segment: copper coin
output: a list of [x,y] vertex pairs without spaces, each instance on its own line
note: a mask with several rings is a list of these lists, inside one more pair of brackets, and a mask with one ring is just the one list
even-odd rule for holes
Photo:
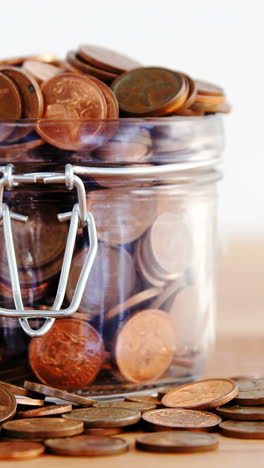
[[[101,90],[94,81],[85,76],[72,73],[64,73],[53,78],[43,83],[41,87],[44,100],[44,118],[60,121],[55,124],[48,124],[44,119],[37,124],[36,129],[42,138],[49,143],[62,149],[75,150],[86,147],[102,132],[102,123],[100,120],[105,119],[107,114],[107,108],[104,96]],[[89,127],[91,133],[89,135],[87,129],[82,121],[94,119],[98,121]]]
[[126,401],[149,403],[156,405],[156,406],[161,404],[160,400],[156,397],[151,395],[134,395],[130,396],[126,396],[125,398],[125,402]]
[[17,404],[28,406],[44,406],[44,402],[45,403],[43,399],[37,399],[26,397],[16,397],[16,400]]
[[222,87],[217,86],[214,84],[201,80],[195,80],[195,85],[196,83],[197,90],[200,95],[204,95],[209,96],[209,95],[214,96],[222,96],[224,95],[224,91]]
[[241,405],[257,406],[258,405],[264,405],[264,378],[258,379],[240,380],[236,383],[238,384],[239,392],[236,398],[235,402]]
[[22,69],[26,72],[30,74],[38,83],[42,83],[42,82],[50,79],[59,74],[63,73],[64,70],[49,63],[41,62],[43,61],[31,60],[26,60],[23,64],[23,65]]
[[134,116],[160,116],[171,113],[178,108],[180,108],[187,98],[186,82],[181,74],[166,69],[155,67],[147,67],[132,70],[123,74],[112,83],[111,87],[118,100],[120,110],[127,115]]
[[[79,311],[87,314],[89,318],[104,314],[103,313],[119,302],[121,297],[126,298],[130,296],[134,289],[136,281],[136,275],[133,260],[130,254],[122,247],[114,247],[101,243],[98,247],[97,253],[83,296],[79,309]],[[73,259],[66,292],[67,298],[71,301],[88,249],[84,247]],[[99,218],[103,223],[103,219],[95,216],[97,228],[98,237],[101,237],[99,233],[100,229]],[[92,213],[97,214],[96,210],[91,209]],[[107,219],[107,229],[110,221]]]
[[141,418],[141,412],[137,410],[115,407],[102,407],[98,408],[92,407],[94,408],[88,408],[76,409],[69,413],[67,413],[62,417],[64,418],[83,422],[85,427],[97,427],[101,428],[118,427],[122,427],[131,425],[137,423]]
[[209,412],[204,411],[190,410],[179,408],[175,409],[171,408],[169,409],[158,409],[146,412],[142,415],[142,419],[150,425],[152,429],[157,430],[165,430],[173,428],[178,429],[190,430],[207,431],[213,428],[219,424],[222,420],[219,416]]
[[190,110],[195,111],[201,111],[204,113],[227,113],[231,112],[231,106],[227,102],[219,104],[212,104],[206,103],[196,102],[192,105]]
[[223,421],[219,426],[220,433],[226,436],[231,437],[242,439],[264,439],[264,421]]
[[160,289],[156,288],[151,288],[144,290],[130,297],[122,303],[117,305],[113,307],[105,313],[104,319],[109,320],[135,307],[145,303],[147,301],[153,299],[153,297],[155,297],[160,293]]
[[32,398],[37,395],[37,394],[33,392],[22,387],[17,386],[13,384],[6,382],[0,381],[0,385],[8,390],[15,395],[23,396],[28,397],[32,397]]
[[142,260],[145,267],[151,275],[163,282],[163,285],[169,281],[175,280],[179,280],[181,274],[177,271],[172,271],[170,272],[165,270],[156,260],[153,255],[153,250],[151,244],[150,236],[150,232],[151,228],[140,240],[141,248],[140,246]]
[[46,448],[41,444],[36,442],[30,441],[15,441],[0,441],[0,460],[23,460],[32,459],[37,457],[43,454]]
[[183,75],[186,82],[187,82],[188,88],[188,95],[186,99],[181,108],[179,108],[175,111],[175,114],[181,114],[182,116],[182,112],[187,109],[195,102],[197,94],[197,87],[195,81],[191,79],[188,75],[184,74],[181,75]]
[[120,438],[115,438],[107,436],[84,435],[63,439],[49,439],[45,441],[45,445],[51,452],[59,455],[70,456],[104,456],[117,454],[126,452],[129,448],[128,442]]
[[[157,202],[154,192],[150,192],[151,196],[149,197],[145,189],[135,188],[129,188],[121,188],[91,191],[88,195],[87,202],[87,206],[94,216],[96,224],[98,238],[103,241],[110,244],[127,244],[139,238],[149,227],[155,219],[157,212]],[[117,222],[112,222],[114,218]]]
[[151,307],[155,309],[163,308],[170,298],[172,298],[181,290],[183,282],[183,280],[175,280],[177,281],[172,281],[169,285],[162,290],[161,291],[157,298],[151,303]]
[[138,312],[128,320],[118,332],[116,337],[115,346],[115,357],[118,368],[123,378],[130,382],[145,382],[155,380],[164,374],[170,365],[175,351],[175,331],[173,323],[167,313],[160,310],[149,309]]
[[54,55],[50,53],[44,53],[42,54],[30,56],[14,57],[7,58],[0,61],[0,65],[3,65],[18,66],[22,65],[24,61],[29,60],[33,60],[42,61],[48,63],[56,63],[58,58]]
[[22,419],[5,422],[2,426],[3,433],[14,437],[27,439],[36,438],[63,437],[73,436],[79,434],[83,432],[83,423],[79,421],[70,421],[63,418],[53,418],[44,417],[42,418],[32,418]]
[[162,405],[175,408],[177,407],[195,409],[211,409],[225,404],[234,399],[238,393],[238,386],[234,381],[227,379],[207,379],[179,386],[165,394],[162,400]]
[[142,143],[120,142],[114,141],[110,141],[104,145],[99,147],[96,151],[95,155],[101,160],[106,162],[115,163],[123,163],[121,162],[135,163],[143,161],[147,161],[151,156],[151,154],[148,147]]
[[0,421],[1,423],[10,419],[15,415],[17,405],[15,395],[14,397],[13,393],[4,387],[0,385]]
[[140,63],[133,59],[127,56],[120,53],[107,48],[102,47],[94,45],[81,45],[78,50],[78,55],[84,59],[83,60],[104,70],[108,70],[114,73],[120,73],[139,67]]
[[135,250],[135,256],[137,269],[144,280],[145,281],[151,285],[155,286],[157,288],[163,288],[166,282],[165,278],[161,279],[156,273],[156,272],[149,269],[149,265],[148,264],[143,257],[143,248],[142,238],[140,238],[137,242]]
[[260,406],[250,406],[230,405],[218,407],[216,409],[217,414],[226,419],[236,420],[249,421],[264,421],[264,407]]
[[16,85],[13,80],[4,74],[0,72],[0,120],[15,120],[20,118],[22,111],[22,106],[20,94]]
[[119,434],[124,432],[125,428],[120,427],[114,428],[116,427],[106,428],[101,428],[97,427],[95,428],[85,428],[84,430],[84,434],[86,435],[105,436],[110,436]]
[[153,404],[148,402],[144,402],[124,401],[116,401],[114,402],[111,401],[107,402],[99,402],[93,405],[95,407],[112,407],[125,408],[139,411],[142,413],[156,408],[156,405]]
[[95,400],[91,399],[87,397],[68,392],[60,389],[40,384],[40,383],[31,382],[29,381],[25,381],[23,386],[27,389],[38,392],[46,396],[53,397],[65,400],[79,405],[86,406],[90,406],[95,403]]
[[[106,102],[107,108],[107,113],[106,118],[109,119],[118,119],[119,115],[119,106],[116,98],[114,94],[110,88],[102,81],[98,79],[93,76],[89,76],[89,79],[93,80],[101,90],[104,96]],[[109,138],[114,134],[117,128],[117,126],[113,126],[114,132],[110,134],[111,133],[108,134]]]
[[72,66],[89,75],[95,76],[96,78],[100,79],[105,82],[108,83],[112,81],[117,77],[117,74],[115,73],[110,72],[91,65],[81,59],[82,58],[75,53],[76,52],[70,51],[67,55],[66,59]]
[[195,100],[196,103],[208,104],[215,105],[225,104],[225,96],[216,96],[200,94],[197,93]]
[[[90,325],[82,320],[68,319],[62,319],[56,321],[50,331],[43,336],[31,339],[29,347],[29,359],[32,369],[40,381],[46,384],[69,390],[82,388],[92,382],[101,369],[104,357],[104,347],[103,340],[95,329]],[[38,357],[41,356],[41,361]]]
[[64,413],[72,411],[72,405],[62,404],[54,404],[56,405],[51,405],[40,408],[24,411],[20,411],[17,413],[17,417],[20,418],[31,418],[38,417],[51,416],[57,414],[64,414]]
[[193,453],[210,451],[218,449],[219,443],[219,439],[216,435],[194,432],[188,432],[187,435],[185,431],[169,431],[167,432],[158,432],[151,434],[143,434],[138,436],[136,440],[136,448],[146,451],[168,453]]

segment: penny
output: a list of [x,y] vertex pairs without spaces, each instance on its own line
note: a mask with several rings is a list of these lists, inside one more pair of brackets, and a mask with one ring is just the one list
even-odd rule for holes
[[219,439],[216,435],[194,432],[174,431],[166,432],[158,432],[151,434],[145,434],[139,435],[136,439],[136,448],[144,451],[168,453],[193,453],[210,451],[218,449],[219,443]]
[[204,95],[209,96],[209,95],[214,96],[222,96],[224,95],[224,91],[223,88],[220,87],[208,82],[200,80],[195,80],[195,85],[196,83],[197,90],[200,95]]
[[120,73],[139,67],[140,63],[133,59],[127,56],[112,50],[103,47],[92,45],[81,45],[78,50],[78,55],[82,57],[84,61],[85,61],[99,68],[115,73]]
[[9,77],[2,73],[0,73],[0,120],[15,120],[21,117],[22,110],[22,106],[20,94],[16,85]]
[[5,388],[15,395],[23,396],[28,397],[32,397],[32,398],[37,394],[33,392],[22,387],[20,387],[10,383],[2,381],[0,381],[0,386]]
[[151,288],[144,290],[130,297],[122,303],[117,305],[113,307],[105,313],[104,319],[109,320],[113,318],[122,314],[130,309],[134,308],[152,299],[157,296],[160,292],[160,289],[156,288]]
[[207,431],[217,426],[222,420],[219,416],[209,412],[204,411],[190,410],[179,408],[175,409],[171,408],[169,409],[158,409],[146,412],[142,415],[142,419],[154,430],[167,430],[167,428],[190,430]]
[[185,101],[188,93],[183,75],[166,69],[155,67],[147,67],[143,68],[138,68],[120,75],[111,85],[113,91],[117,98],[119,104],[120,110],[127,115],[143,117],[150,116],[160,116],[171,113],[178,108],[180,108]]
[[114,402],[99,402],[93,405],[95,407],[112,407],[125,408],[135,410],[137,410],[143,413],[146,411],[151,410],[156,408],[156,405],[153,404],[148,402],[144,402],[124,401],[116,401]]
[[154,272],[149,270],[149,265],[145,261],[145,257],[143,260],[143,253],[142,255],[143,249],[142,238],[140,238],[137,242],[135,250],[135,256],[137,269],[144,280],[145,281],[151,285],[155,286],[157,288],[161,288],[165,286],[166,280],[161,278],[157,275],[155,271]]
[[155,380],[164,374],[168,368],[172,360],[175,350],[175,331],[173,323],[167,313],[160,310],[149,309],[138,312],[128,320],[117,333],[115,341],[115,353],[116,363],[121,374],[128,382],[145,382]]
[[16,397],[16,400],[17,404],[28,406],[43,406],[45,402],[44,401],[43,399],[37,399],[26,397]]
[[84,434],[87,435],[106,436],[110,436],[118,434],[123,433],[125,429],[124,427],[120,427],[114,428],[116,427],[106,428],[102,428],[97,427],[93,428],[85,428],[84,430]]
[[126,452],[129,448],[128,442],[120,438],[115,438],[107,436],[84,435],[63,439],[49,439],[45,441],[45,445],[51,452],[59,455],[74,456],[104,456],[117,454]]
[[61,73],[63,73],[64,70],[49,63],[41,62],[43,61],[31,60],[28,60],[24,61],[22,69],[26,72],[30,74],[38,83],[42,83],[44,81],[48,80]]
[[49,53],[45,53],[43,54],[30,56],[18,57],[13,57],[4,59],[0,61],[0,65],[6,65],[17,66],[22,65],[24,61],[29,60],[33,60],[42,61],[48,63],[56,63],[58,58],[54,55]]
[[[44,120],[40,121],[36,126],[36,130],[43,139],[49,143],[62,149],[75,150],[88,146],[102,131],[102,124],[101,119],[105,119],[107,114],[107,108],[105,99],[101,90],[94,81],[85,76],[72,73],[65,73],[52,78],[41,85],[44,101],[44,112],[43,117],[46,119],[55,119],[60,122],[48,125]],[[84,130],[84,124],[81,120],[93,120],[94,118],[98,121],[89,127],[90,131],[89,137]]]
[[125,401],[139,402],[148,403],[148,402],[157,406],[161,404],[160,400],[157,397],[149,395],[135,395],[137,396],[132,395],[134,396],[127,396],[125,397]]
[[37,417],[48,416],[56,414],[64,414],[64,413],[72,411],[72,405],[62,404],[57,404],[55,405],[51,405],[40,408],[24,411],[20,411],[17,413],[17,417],[22,418],[32,418]]
[[113,163],[122,163],[124,162],[135,163],[148,160],[151,156],[151,154],[148,147],[141,143],[124,142],[110,141],[105,144],[97,149],[95,153],[96,157],[103,161]]
[[195,102],[191,107],[192,112],[193,111],[201,111],[205,113],[227,113],[231,112],[231,107],[227,102],[218,104]]
[[195,81],[191,79],[188,75],[184,74],[182,74],[184,77],[185,81],[187,81],[188,87],[188,96],[184,103],[183,103],[182,107],[179,108],[175,111],[173,112],[176,114],[181,114],[187,109],[195,102],[197,94],[197,87]]
[[[106,103],[107,107],[107,111],[106,118],[109,119],[118,119],[119,115],[119,106],[116,98],[114,94],[110,88],[105,83],[98,79],[90,75],[89,79],[92,79],[98,86],[101,90],[104,96]],[[114,131],[110,133],[107,130],[107,136],[110,138],[115,132],[117,128],[117,125],[114,125],[113,128]]]
[[234,381],[227,379],[207,379],[179,386],[165,394],[161,401],[164,406],[176,408],[177,407],[195,409],[211,409],[226,404],[237,396],[238,392],[238,386]]
[[226,436],[231,437],[242,439],[264,439],[264,421],[223,421],[219,426],[220,433]]
[[241,380],[237,381],[239,392],[236,398],[235,402],[241,405],[257,406],[258,405],[264,405],[264,379],[262,378],[257,379]]
[[101,69],[97,67],[89,65],[88,63],[82,60],[80,56],[78,56],[75,52],[71,51],[67,54],[66,60],[74,67],[89,75],[95,76],[96,78],[100,79],[105,82],[108,83],[112,81],[117,77],[117,74],[104,70]]
[[230,405],[218,407],[216,409],[217,414],[226,419],[236,420],[249,421],[264,421],[264,407],[260,406],[250,406]]
[[16,399],[12,392],[10,391],[6,388],[0,385],[0,421],[1,423],[10,419],[13,417],[16,411],[17,404]]
[[225,102],[225,96],[216,96],[200,94],[197,94],[195,100],[196,103],[208,104],[217,105],[224,104]]
[[77,421],[67,420],[63,418],[44,417],[42,418],[31,418],[15,420],[6,422],[2,425],[2,429],[3,433],[18,438],[22,437],[25,439],[37,438],[62,437],[66,437],[75,435],[79,434],[83,432],[83,422]]
[[[98,190],[89,192],[87,200],[87,206],[94,216],[96,224],[98,238],[103,241],[110,244],[127,244],[139,238],[149,227],[155,219],[157,211],[157,201],[155,195],[151,190],[149,193],[150,197],[147,196],[146,189],[134,188],[125,188]],[[111,221],[116,218],[116,222]],[[111,305],[116,305],[116,302]]]
[[31,381],[26,381],[25,380],[24,385],[25,388],[33,391],[38,392],[46,396],[53,397],[65,400],[79,405],[86,406],[91,406],[96,401],[87,397],[68,392],[60,389],[40,384],[41,383],[29,382]]
[[76,409],[69,413],[67,413],[62,417],[68,419],[77,421],[81,421],[84,423],[84,427],[97,427],[101,428],[118,427],[122,427],[131,425],[137,423],[141,418],[141,412],[137,410],[115,407],[102,407],[98,408],[92,407],[94,408],[88,408]]
[[170,390],[174,390],[177,386],[178,385],[170,385],[163,387],[159,388],[158,393],[158,398],[161,400],[163,396],[169,392]]
[[0,460],[21,460],[32,459],[37,457],[43,454],[46,448],[41,444],[36,442],[30,441],[4,441],[0,440]]
[[[116,247],[101,243],[98,246],[97,254],[78,310],[87,314],[89,318],[94,317],[99,315],[103,315],[104,311],[119,303],[121,299],[125,299],[131,295],[134,289],[136,281],[136,274],[132,256],[122,247]],[[71,301],[88,249],[85,246],[73,259],[66,292],[68,300]],[[95,216],[98,237],[101,238],[100,234],[100,219],[103,224],[103,220],[100,216]],[[89,206],[93,214],[99,213]]]
[[[101,369],[104,358],[104,347],[103,340],[95,329],[89,324],[83,321],[70,318],[66,319],[57,320],[49,332],[40,337],[32,338],[29,347],[29,361],[32,369],[39,380],[45,384],[68,390],[79,389],[91,383],[95,378]],[[41,361],[38,357],[41,356]]]

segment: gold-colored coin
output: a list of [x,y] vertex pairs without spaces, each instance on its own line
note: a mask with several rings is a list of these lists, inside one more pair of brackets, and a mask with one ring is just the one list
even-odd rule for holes
[[82,421],[85,427],[95,427],[100,428],[119,427],[128,426],[137,423],[141,418],[141,412],[137,410],[115,407],[100,407],[96,408],[95,407],[91,408],[85,408],[73,410],[73,411],[62,416],[64,418],[77,421]]

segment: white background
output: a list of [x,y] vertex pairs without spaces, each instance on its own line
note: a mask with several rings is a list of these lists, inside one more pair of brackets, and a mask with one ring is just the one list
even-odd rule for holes
[[255,0],[246,1],[240,0],[148,0],[45,0],[41,2],[34,0],[1,1],[0,25],[0,57],[45,52],[53,52],[63,57],[68,49],[76,48],[80,43],[93,43],[111,47],[134,57],[146,65],[160,65],[184,71],[195,77],[210,80],[224,86],[233,107],[233,113],[225,118],[226,127],[225,180],[223,190],[221,217],[221,228],[228,236],[247,235],[262,236],[264,232],[264,76],[264,2]]

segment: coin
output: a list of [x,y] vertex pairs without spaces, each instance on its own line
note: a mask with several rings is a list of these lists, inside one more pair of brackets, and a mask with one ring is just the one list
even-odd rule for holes
[[51,452],[59,455],[74,456],[101,456],[112,455],[126,452],[129,448],[128,442],[120,438],[115,437],[90,435],[83,435],[64,439],[49,439],[45,441],[45,445]]
[[128,320],[117,333],[114,350],[115,354],[116,363],[121,374],[128,382],[145,382],[155,380],[164,374],[168,368],[172,360],[175,350],[175,331],[173,323],[167,313],[160,310],[148,309],[150,310],[143,310],[137,313]]
[[10,419],[15,415],[17,405],[15,396],[6,388],[0,385],[0,421],[1,423]]
[[[133,259],[124,247],[116,247],[101,243],[99,243],[96,257],[78,310],[86,314],[90,318],[100,315],[103,315],[104,311],[119,303],[121,298],[123,299],[129,297],[132,293],[134,289],[136,281],[136,274]],[[71,301],[88,249],[85,246],[73,259],[66,292],[68,300]],[[97,229],[97,233],[100,238],[100,218],[103,223],[103,218],[96,217]],[[91,210],[95,215],[98,211]],[[107,230],[109,225],[107,222]]]
[[110,72],[91,65],[86,62],[78,55],[75,52],[71,51],[67,54],[66,58],[67,62],[68,62],[74,67],[89,75],[95,76],[96,78],[100,79],[105,82],[108,83],[112,81],[117,77],[117,74],[115,73]]
[[255,406],[264,404],[264,378],[259,378],[261,379],[256,379],[240,380],[237,382],[239,390],[239,392],[236,398],[235,403],[242,405],[247,405],[251,406],[251,405]]
[[148,402],[153,404],[156,405],[156,406],[161,404],[160,400],[157,397],[149,395],[134,395],[132,396],[126,396],[125,399],[126,401],[139,402],[144,402],[142,403]]
[[[105,83],[98,79],[92,76],[89,76],[89,79],[93,80],[101,90],[104,96],[106,103],[107,107],[107,111],[106,118],[109,119],[118,119],[119,115],[119,108],[117,100],[114,94],[110,88]],[[114,134],[117,129],[117,125],[115,125],[111,127],[114,131],[110,133],[109,133],[106,128],[107,134],[109,138]]]
[[67,413],[62,417],[64,418],[83,422],[85,427],[97,427],[101,428],[118,427],[128,426],[137,423],[141,418],[141,412],[137,410],[115,407],[102,407],[98,408],[92,407],[94,408],[88,408],[76,409],[69,413]]
[[87,397],[64,391],[57,388],[52,387],[33,382],[27,381],[24,382],[24,387],[27,389],[38,392],[46,396],[59,398],[79,405],[86,406],[91,406],[96,401]]
[[[65,319],[57,320],[49,332],[40,337],[32,338],[29,347],[29,359],[31,367],[35,374],[41,382],[49,385],[68,390],[81,388],[93,381],[100,370],[102,366],[104,358],[104,347],[103,340],[95,329],[89,323],[71,318]],[[38,357],[41,356],[41,361]]]
[[150,288],[145,290],[144,290],[130,297],[122,303],[117,305],[113,307],[105,313],[104,319],[109,320],[135,307],[145,303],[147,301],[152,299],[158,295],[160,291],[160,289],[156,288]]
[[169,300],[174,298],[177,292],[178,294],[181,289],[183,284],[184,284],[184,280],[182,278],[177,280],[170,282],[167,287],[165,287],[151,304],[151,308],[157,309],[162,308],[163,310],[167,310],[166,305]]
[[188,88],[188,96],[184,103],[183,103],[182,107],[179,108],[173,113],[182,115],[183,112],[187,109],[195,102],[197,94],[197,87],[195,81],[191,79],[188,75],[184,74],[181,75],[183,75],[186,82],[187,82]]
[[141,67],[125,73],[116,78],[111,85],[113,91],[117,98],[119,104],[120,110],[127,115],[143,117],[148,116],[160,116],[171,113],[182,106],[187,97],[188,93],[183,75],[166,69],[155,67]]
[[45,402],[44,401],[43,399],[37,399],[26,397],[16,397],[16,400],[17,404],[28,406],[43,406]]
[[105,145],[101,146],[96,150],[95,154],[100,160],[111,163],[122,163],[124,162],[135,163],[148,160],[151,156],[151,154],[148,147],[141,143],[140,143],[109,141]]
[[139,67],[140,63],[133,59],[127,56],[113,50],[106,48],[98,46],[92,45],[81,45],[78,50],[78,55],[85,61],[99,68],[115,73],[120,73]]
[[20,94],[16,85],[9,77],[2,73],[0,73],[0,120],[15,120],[21,117],[22,110],[22,106]]
[[[49,143],[62,149],[75,150],[85,147],[92,143],[102,130],[102,123],[100,120],[105,119],[107,114],[107,108],[104,96],[101,90],[94,81],[85,76],[72,73],[65,73],[52,78],[41,85],[44,101],[44,112],[43,117],[46,119],[54,119],[61,122],[54,124],[48,124],[43,120],[37,124],[36,130],[43,139]],[[89,126],[90,132],[89,137],[84,130],[84,124],[81,120],[92,120],[94,119],[98,120]]]
[[49,63],[41,62],[43,61],[31,60],[26,60],[23,63],[22,71],[23,70],[31,75],[38,83],[42,83],[44,81],[48,80],[61,73],[63,73],[64,70]]
[[[98,190],[89,192],[87,200],[87,206],[94,216],[96,224],[98,238],[103,241],[110,244],[127,244],[139,238],[149,227],[156,217],[157,211],[157,201],[155,195],[151,190],[148,195],[146,189],[134,188],[125,188]],[[117,305],[116,301],[110,305]]]
[[114,402],[110,401],[108,402],[99,402],[93,405],[95,407],[112,407],[125,408],[135,410],[137,410],[143,413],[146,411],[151,410],[156,408],[156,405],[153,404],[148,402],[144,402],[126,401],[116,401]]
[[191,453],[211,451],[217,449],[219,445],[219,439],[216,435],[194,432],[174,431],[166,432],[158,432],[151,434],[145,434],[139,435],[136,439],[136,448],[141,450],[153,452],[174,453]]
[[264,439],[264,421],[223,421],[219,426],[220,433],[226,436],[231,437],[243,439]]
[[15,420],[6,422],[2,425],[2,429],[3,433],[14,437],[27,439],[36,438],[63,437],[73,436],[79,434],[83,432],[83,422],[77,421],[67,420],[63,418],[44,417],[42,418],[31,418]]
[[0,460],[23,460],[35,458],[39,456],[44,453],[45,447],[41,444],[36,442],[28,441],[19,441],[0,441]]
[[10,383],[2,381],[0,381],[0,386],[5,388],[15,395],[18,395],[28,397],[32,397],[32,399],[37,394],[33,392],[22,387],[20,387]]
[[149,263],[147,263],[143,257],[143,247],[142,238],[140,238],[137,242],[135,250],[135,257],[137,269],[144,281],[156,287],[157,288],[163,288],[166,282],[165,278],[161,279],[156,273],[156,271],[153,271],[149,270]]
[[192,105],[190,110],[198,112],[201,111],[204,113],[227,113],[231,112],[231,106],[227,102],[218,104],[217,104],[216,104],[196,102]]
[[222,87],[217,86],[214,84],[201,80],[195,80],[195,85],[196,83],[197,90],[200,95],[204,95],[209,96],[209,95],[214,96],[222,96],[224,95],[224,91]]
[[5,65],[18,66],[22,65],[24,61],[29,60],[35,60],[42,61],[48,63],[56,63],[58,58],[54,55],[50,53],[44,53],[42,54],[30,56],[16,57],[7,58],[0,61],[0,65]]
[[227,379],[207,379],[179,386],[165,394],[161,401],[164,406],[173,407],[177,407],[195,409],[211,409],[226,404],[237,396],[238,392],[238,386],[234,381]]
[[224,104],[225,102],[225,96],[218,96],[199,94],[199,92],[196,96],[195,101],[197,103],[207,104],[216,105]]
[[217,414],[226,419],[236,420],[249,421],[264,421],[264,407],[260,406],[250,406],[230,405],[218,407],[216,409]]
[[64,414],[64,413],[72,411],[72,405],[62,404],[58,404],[54,405],[51,405],[40,408],[24,411],[20,411],[17,413],[17,417],[20,418],[30,418],[54,415],[55,414]]
[[169,428],[190,430],[207,431],[217,426],[222,420],[219,416],[209,412],[204,411],[190,410],[179,408],[175,409],[171,408],[169,409],[158,409],[146,412],[142,415],[142,419],[154,430],[166,430]]

